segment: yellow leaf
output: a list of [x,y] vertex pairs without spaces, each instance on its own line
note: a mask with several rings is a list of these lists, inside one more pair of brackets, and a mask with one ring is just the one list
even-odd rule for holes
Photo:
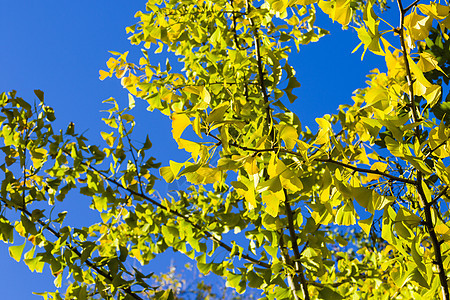
[[221,180],[221,173],[218,169],[214,168],[204,167],[200,167],[199,169],[194,172],[185,174],[187,180],[192,183],[195,184],[211,184],[217,182]]
[[187,86],[183,88],[183,91],[189,93],[197,95],[201,95],[200,94],[203,88],[202,86]]
[[305,6],[308,5],[315,3],[316,3],[320,0],[297,0],[296,3],[297,5],[301,5]]
[[173,138],[177,141],[179,140],[184,130],[191,124],[190,120],[188,116],[184,114],[173,114],[171,118],[172,120],[172,130]]
[[249,204],[249,208],[251,209],[255,208],[257,204],[256,203],[255,190],[254,185],[252,181],[245,177],[241,177],[239,181],[235,181],[230,183],[236,190],[241,197],[244,197]]
[[285,145],[288,150],[292,150],[295,146],[298,138],[298,135],[297,131],[294,127],[289,125],[286,125],[282,127],[280,134],[280,138],[284,141]]
[[110,73],[103,70],[101,70],[99,71],[100,77],[99,77],[102,82],[105,78],[110,76]]
[[177,142],[179,147],[179,149],[184,149],[188,152],[191,153],[192,157],[195,161],[197,160],[201,150],[202,150],[201,144],[193,142],[188,140],[183,139],[179,138]]
[[429,16],[422,16],[418,14],[413,10],[410,14],[405,17],[404,24],[408,31],[408,33],[413,40],[413,41],[422,40],[428,37],[432,22],[433,19]]
[[[387,166],[388,165],[382,162],[376,162],[371,166],[371,170],[377,170],[381,172],[383,172],[386,170]],[[369,182],[376,179],[380,178],[380,175],[374,174],[369,174],[371,173],[367,174],[367,181]]]
[[379,20],[376,14],[374,13],[373,8],[373,3],[372,1],[368,1],[366,6],[365,7],[363,19],[370,32],[374,35],[378,34],[378,25],[380,21]]
[[262,194],[262,199],[263,201],[266,205],[266,212],[273,217],[277,217],[278,216],[279,208],[280,203],[285,200],[285,196],[283,190],[280,190],[276,192],[269,191]]
[[136,258],[141,264],[142,266],[143,262],[143,259],[141,253],[142,252],[138,249],[136,248],[132,248],[130,252],[131,256],[132,257]]
[[203,86],[200,94],[200,96],[204,103],[205,103],[209,104],[211,100],[211,98],[210,94],[206,88],[204,87]]
[[252,176],[258,173],[259,171],[259,169],[257,163],[256,157],[252,156],[251,156],[247,158],[244,164],[244,167],[248,175]]
[[450,11],[450,7],[446,5],[442,5],[431,1],[429,5],[421,4],[420,3],[417,7],[419,8],[421,12],[438,20],[442,20],[446,18],[449,15]]
[[21,257],[25,246],[26,244],[26,239],[24,243],[25,244],[14,246],[10,246],[9,248],[9,252],[10,256],[18,262],[20,262]]
[[427,101],[427,105],[431,107],[432,107],[438,103],[441,98],[442,92],[441,86],[433,84],[432,86],[426,88],[426,90],[423,96]]
[[450,17],[447,17],[447,18],[440,23],[440,24],[444,25],[447,29],[450,29]]
[[167,167],[161,167],[159,170],[160,175],[162,176],[167,183],[172,183],[175,178],[175,176],[172,171],[170,167],[166,166]]
[[319,144],[324,144],[328,142],[329,142],[329,132],[331,128],[331,126],[330,122],[323,118],[317,118],[315,119],[319,126],[319,132],[317,137],[314,143]]
[[114,132],[112,132],[109,134],[105,132],[101,132],[101,135],[104,140],[105,140],[109,147],[112,147],[114,144],[116,138],[112,135],[114,135]]
[[323,11],[325,13],[334,21],[336,21],[342,25],[346,25],[351,21],[352,11],[350,5],[350,0],[322,1],[319,1],[319,6]]
[[223,117],[226,111],[229,107],[229,102],[226,102],[222,103],[213,109],[206,119],[207,124],[208,123],[219,122],[223,120]]
[[108,68],[111,69],[115,68],[119,62],[115,59],[111,57],[107,62],[107,64],[106,62]]
[[286,0],[279,0],[272,2],[272,5],[271,5],[274,10],[281,13],[285,12],[285,11],[288,6],[288,1]]
[[450,228],[445,224],[441,224],[436,226],[435,227],[435,232],[440,235],[444,235],[449,236],[450,234]]
[[201,120],[200,116],[196,116],[192,123],[194,132],[198,135],[197,136],[203,139],[202,133],[201,130]]
[[438,64],[438,62],[435,57],[431,54],[427,52],[424,52],[420,53],[420,58],[418,64],[417,64],[419,68],[422,72],[427,72],[436,69],[443,73],[444,75],[448,77],[447,75]]
[[426,88],[431,86],[432,84],[427,80],[418,66],[411,58],[412,57],[408,56],[408,60],[410,67],[411,70],[415,76],[417,81],[423,86]]

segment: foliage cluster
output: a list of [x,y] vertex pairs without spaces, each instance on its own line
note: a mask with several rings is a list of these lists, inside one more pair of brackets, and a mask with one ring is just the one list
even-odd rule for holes
[[[448,4],[397,1],[396,25],[383,18],[386,2],[351,0],[218,0],[149,0],[145,12],[137,12],[138,24],[127,28],[132,45],[143,45],[142,56],[137,63],[129,62],[126,53],[113,53],[106,71],[100,71],[100,79],[115,75],[129,92],[129,106],[121,110],[113,98],[106,100],[110,107],[105,123],[115,130],[101,134],[107,145],[104,149],[89,144],[71,123],[65,132],[53,130],[54,112],[43,103],[43,92],[35,91],[40,103],[32,106],[12,93],[2,95],[1,137],[4,162],[2,166],[0,239],[12,243],[14,231],[26,238],[24,244],[10,247],[11,257],[20,260],[27,243],[33,245],[24,255],[24,261],[32,271],[39,271],[48,263],[56,279],[54,284],[60,288],[64,272],[73,280],[64,293],[66,298],[168,299],[174,296],[170,290],[159,291],[150,285],[151,274],[144,274],[128,262],[135,261],[145,265],[158,254],[170,248],[197,260],[197,268],[204,274],[212,272],[226,279],[227,285],[242,294],[248,287],[259,289],[263,299],[449,299],[448,276],[450,269],[450,216],[448,211],[450,175],[450,137],[448,91],[450,9]],[[294,89],[300,85],[288,60],[292,50],[317,41],[328,32],[314,24],[317,7],[345,28],[352,26],[361,42],[358,47],[385,58],[387,72],[375,70],[368,76],[367,87],[359,89],[352,95],[353,103],[340,105],[338,113],[317,118],[319,129],[315,134],[300,124],[301,117],[288,108],[296,99]],[[172,119],[172,135],[180,148],[191,155],[188,160],[161,167],[150,154],[150,139],[137,146],[130,137],[135,124],[132,112],[136,97],[148,102],[148,110],[158,110]],[[55,218],[51,213],[56,201],[64,201],[69,192],[81,193],[93,199],[91,207],[99,212],[102,222],[81,229],[65,225],[63,211]],[[158,197],[153,188],[158,172],[169,183],[184,176],[192,187],[178,191],[176,197]],[[165,66],[153,65],[147,49],[156,44],[156,52],[172,51],[184,69],[173,70],[169,58]],[[41,294],[46,298],[60,298],[59,292]],[[342,227],[362,229],[358,232],[344,231]],[[44,200],[49,206],[42,210]]]

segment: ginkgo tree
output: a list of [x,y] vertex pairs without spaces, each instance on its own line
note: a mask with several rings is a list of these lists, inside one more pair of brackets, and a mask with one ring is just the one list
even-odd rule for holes
[[[11,256],[19,260],[26,244],[34,245],[23,257],[31,270],[40,270],[49,263],[58,288],[67,273],[72,281],[64,292],[66,298],[167,299],[174,296],[170,290],[158,291],[148,283],[151,276],[132,266],[130,260],[146,265],[159,253],[172,249],[196,260],[198,269],[205,274],[212,272],[225,279],[228,286],[243,294],[248,287],[258,289],[263,299],[449,299],[448,274],[450,270],[450,230],[448,206],[450,177],[449,107],[448,96],[450,7],[447,3],[399,0],[395,3],[349,0],[209,1],[205,0],[167,1],[147,1],[145,12],[137,12],[138,23],[128,28],[131,44],[142,47],[142,56],[137,62],[128,62],[126,53],[113,53],[107,64],[108,70],[100,72],[100,79],[116,76],[130,93],[128,107],[121,109],[115,98],[107,99],[109,116],[103,120],[116,131],[101,134],[107,147],[92,146],[70,124],[65,132],[52,130],[53,111],[43,103],[43,92],[35,91],[40,103],[33,106],[12,94],[2,94],[2,148],[5,158],[1,195],[2,206],[11,213],[1,215],[1,239],[11,243],[14,230],[30,242],[10,248]],[[360,44],[354,51],[384,56],[386,64],[368,74],[367,86],[356,90],[350,104],[341,104],[338,114],[327,114],[316,119],[320,129],[314,133],[301,125],[302,116],[288,109],[296,99],[295,88],[300,86],[289,60],[301,46],[317,41],[328,32],[315,24],[315,13],[318,8],[345,28],[352,27]],[[160,166],[150,154],[150,140],[136,146],[130,137],[135,124],[133,114],[135,97],[148,102],[148,111],[158,110],[171,119],[173,137],[179,148],[190,155],[186,161],[173,160],[166,166]],[[63,223],[65,213],[52,217],[51,208],[73,191],[92,198],[92,208],[99,211],[103,222],[75,229]],[[158,197],[152,187],[158,175],[168,182],[184,178],[192,185],[174,195]],[[154,46],[156,53],[172,52],[165,66],[152,64],[152,57],[148,50]],[[44,199],[50,207],[45,211],[36,203]],[[58,298],[61,293],[53,292],[42,296]],[[389,9],[392,20],[384,17],[384,9]],[[173,58],[182,68],[171,68]]]

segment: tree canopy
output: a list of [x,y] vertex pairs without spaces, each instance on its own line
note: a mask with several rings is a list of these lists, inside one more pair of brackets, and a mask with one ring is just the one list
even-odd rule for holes
[[[46,264],[50,266],[57,288],[61,288],[64,273],[71,282],[64,291],[42,293],[43,298],[92,299],[172,299],[177,297],[171,289],[158,290],[151,281],[153,275],[135,267],[136,261],[144,267],[158,254],[171,249],[196,260],[199,272],[217,274],[240,294],[251,288],[257,289],[261,299],[449,299],[448,274],[450,270],[450,216],[448,211],[450,175],[450,135],[448,94],[450,6],[432,1],[396,2],[348,0],[283,0],[267,1],[149,0],[144,11],[137,12],[138,23],[127,28],[131,44],[142,48],[142,57],[129,61],[126,53],[112,52],[106,70],[100,70],[100,79],[116,76],[130,94],[126,106],[112,98],[104,101],[110,115],[102,120],[113,129],[110,133],[101,132],[105,145],[93,145],[70,124],[65,130],[53,129],[54,111],[44,103],[44,92],[36,90],[37,102],[33,104],[16,96],[16,92],[4,93],[0,96],[2,155],[0,239],[11,244],[16,233],[24,237],[23,242],[9,247],[11,256],[26,263],[31,271],[41,271]],[[297,98],[295,90],[300,84],[290,63],[300,49],[329,33],[314,21],[318,8],[345,29],[354,30],[362,58],[369,52],[384,57],[385,65],[367,75],[367,86],[357,88],[350,101],[339,106],[339,112],[316,118],[319,128],[316,133],[301,125],[302,115],[289,109]],[[156,162],[149,138],[137,144],[133,139],[135,101],[146,101],[149,111],[158,110],[171,119],[173,140],[190,156],[184,161],[174,160],[163,166]],[[89,197],[102,222],[79,228],[63,223],[66,212],[58,211],[58,203],[69,197],[72,192]],[[191,186],[174,194],[160,196],[154,188],[157,178],[172,182],[184,177]],[[152,64],[151,47],[155,53],[171,52],[164,66]]]

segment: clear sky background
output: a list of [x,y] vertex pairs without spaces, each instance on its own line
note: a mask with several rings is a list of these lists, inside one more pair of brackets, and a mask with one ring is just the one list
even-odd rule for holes
[[[101,143],[100,131],[108,131],[100,119],[106,115],[100,111],[109,107],[101,101],[111,97],[116,98],[123,106],[127,105],[127,92],[120,86],[120,81],[115,78],[99,81],[99,69],[106,69],[106,62],[110,56],[108,50],[123,52],[139,53],[139,47],[130,46],[124,28],[135,23],[134,15],[136,11],[145,9],[145,1],[96,0],[92,1],[42,0],[12,1],[0,0],[0,92],[18,90],[18,95],[29,101],[37,100],[32,90],[39,89],[45,91],[45,102],[54,108],[56,114],[55,129],[65,129],[70,122],[74,122],[78,132],[85,131],[92,144]],[[314,129],[318,127],[313,120],[327,113],[335,113],[339,104],[352,103],[351,97],[353,90],[365,86],[365,75],[377,67],[383,70],[383,60],[368,53],[361,63],[361,50],[354,54],[350,53],[359,42],[355,31],[351,29],[342,32],[338,23],[333,24],[327,17],[320,13],[315,24],[331,31],[331,35],[323,38],[318,42],[302,47],[299,54],[294,48],[289,61],[295,66],[301,87],[293,92],[300,97],[290,108],[299,115],[302,124]],[[32,291],[54,291],[53,280],[46,265],[44,274],[30,273],[28,267],[22,262],[18,263],[8,256],[8,245],[0,243],[0,299],[43,299],[32,295]],[[184,155],[178,151],[170,133],[171,127],[169,120],[158,112],[148,113],[144,104],[138,101],[134,112],[137,116],[138,128],[134,139],[143,141],[148,133],[153,145],[153,156],[165,166],[169,159],[176,160]],[[75,211],[67,219],[67,224],[90,224],[96,214],[81,214],[80,207],[88,207],[89,201],[82,198],[67,199],[67,208]],[[157,273],[167,271],[172,254],[168,253],[164,259],[152,263],[152,270]],[[167,185],[159,184],[160,194],[167,192]],[[156,64],[161,56],[154,58]]]

